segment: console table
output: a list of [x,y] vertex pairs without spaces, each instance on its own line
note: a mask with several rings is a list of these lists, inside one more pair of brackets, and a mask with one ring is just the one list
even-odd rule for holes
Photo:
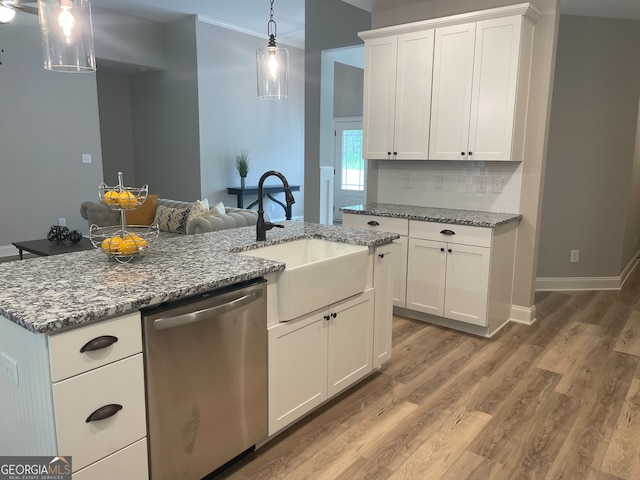
[[78,243],[74,244],[64,243],[58,244],[45,239],[41,239],[28,241],[12,242],[12,243],[19,251],[19,256],[22,261],[23,258],[23,250],[40,256],[48,256],[86,250],[95,248],[88,238],[83,237]]
[[[258,186],[247,186],[243,187],[228,187],[227,190],[228,194],[237,195],[237,208],[247,208],[251,209],[259,203],[259,199],[251,203],[248,207],[244,207],[244,195],[258,195]],[[287,207],[287,205],[274,197],[273,194],[284,193],[284,187],[281,185],[264,185],[262,190],[263,198],[266,196],[274,202],[280,205],[283,209],[287,218],[291,218],[291,207]],[[290,185],[289,187],[292,192],[301,190],[299,185]]]

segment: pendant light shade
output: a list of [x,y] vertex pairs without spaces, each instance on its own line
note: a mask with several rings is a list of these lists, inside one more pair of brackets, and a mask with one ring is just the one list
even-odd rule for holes
[[257,49],[256,53],[257,75],[257,87],[258,97],[265,99],[284,99],[288,97],[288,78],[289,64],[288,49],[277,47],[276,42],[277,26],[273,18],[273,6],[274,0],[271,0],[270,19],[268,23],[268,33],[269,39],[268,46]]
[[38,0],[38,9],[44,64],[44,69],[60,72],[95,72],[96,66],[90,4],[89,0]]
[[5,24],[10,22],[15,16],[15,10],[6,6],[5,6],[0,3],[0,24]]

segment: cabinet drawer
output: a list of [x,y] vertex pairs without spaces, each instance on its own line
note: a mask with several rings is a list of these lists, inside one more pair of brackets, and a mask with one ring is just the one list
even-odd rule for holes
[[400,235],[408,235],[409,227],[409,220],[402,218],[387,217],[356,214],[349,214],[345,213],[343,216],[343,226],[346,226],[376,231],[396,233]]
[[105,458],[73,474],[73,480],[111,480],[116,479],[149,480],[147,454],[147,446],[146,437]]
[[[142,353],[54,384],[53,393],[58,450],[61,455],[69,455],[73,457],[73,469],[78,470],[146,436],[146,425],[143,362]],[[119,405],[123,408],[107,418],[87,422],[88,417],[98,409],[107,405]]]
[[[472,245],[486,247],[490,247],[492,239],[492,228],[476,227],[472,226],[432,222],[412,221],[410,223],[410,237],[414,238],[460,244]],[[453,234],[444,234],[440,232],[445,230],[453,232]]]
[[[142,351],[141,324],[139,311],[129,314],[48,337],[50,353],[52,382],[56,382],[72,376],[113,362],[132,355]],[[86,344],[102,337],[114,337],[118,341],[102,348],[80,352]],[[100,339],[93,343],[100,343]]]

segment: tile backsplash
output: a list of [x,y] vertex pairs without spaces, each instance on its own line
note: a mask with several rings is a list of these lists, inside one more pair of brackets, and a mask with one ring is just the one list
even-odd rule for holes
[[378,195],[377,202],[382,203],[403,204],[430,207],[451,208],[504,213],[518,213],[520,209],[520,195],[522,175],[522,162],[479,162],[457,161],[378,161]]

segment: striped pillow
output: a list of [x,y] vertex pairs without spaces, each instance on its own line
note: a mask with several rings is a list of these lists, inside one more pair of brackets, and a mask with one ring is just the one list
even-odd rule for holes
[[190,208],[184,209],[179,209],[162,206],[158,206],[155,216],[154,222],[158,224],[160,231],[174,233],[185,234],[188,217],[190,212]]

